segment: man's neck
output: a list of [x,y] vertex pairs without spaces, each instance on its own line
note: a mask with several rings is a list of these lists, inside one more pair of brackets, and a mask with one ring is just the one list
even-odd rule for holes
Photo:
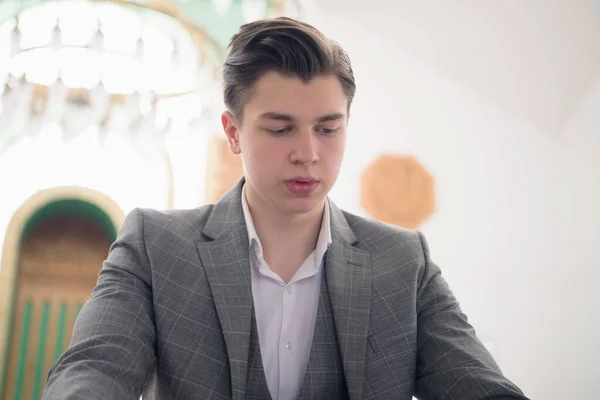
[[308,213],[302,214],[284,215],[271,208],[261,207],[260,200],[253,199],[251,195],[246,197],[255,229],[261,243],[264,259],[274,272],[278,274],[284,281],[288,281],[304,261],[315,249],[320,233],[324,211],[325,202],[314,210]]

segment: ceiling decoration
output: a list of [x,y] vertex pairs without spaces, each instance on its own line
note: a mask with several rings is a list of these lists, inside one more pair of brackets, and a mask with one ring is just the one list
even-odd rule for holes
[[362,173],[362,186],[361,201],[362,205],[371,216],[384,222],[411,229],[417,229],[435,210],[435,200],[434,179],[414,157],[385,154],[381,156]]
[[0,2],[0,156],[22,140],[36,141],[42,136],[56,141],[58,130],[60,143],[70,143],[85,137],[87,145],[104,146],[107,141],[116,138],[134,143],[142,156],[158,158],[169,169],[168,155],[165,143],[169,136],[214,133],[216,114],[224,108],[218,74],[230,38],[243,23],[266,17],[280,15],[299,16],[299,2],[291,0],[23,0]]
[[[173,118],[192,120],[207,115],[209,106],[221,106],[219,86],[216,79],[229,39],[243,22],[287,12],[298,14],[298,2],[291,0],[161,0],[81,0],[59,1],[31,0],[0,2],[0,129],[0,153],[15,133],[20,134],[26,129],[34,137],[47,123],[56,122],[64,129],[81,133],[85,127],[96,126],[103,130],[114,130],[110,123],[130,127],[151,126],[153,131],[169,131]],[[169,101],[175,97],[188,97],[188,107],[183,111],[181,102]],[[67,139],[75,135],[65,133]]]

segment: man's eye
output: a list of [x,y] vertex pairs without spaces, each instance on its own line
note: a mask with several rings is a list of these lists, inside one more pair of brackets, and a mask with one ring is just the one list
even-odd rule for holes
[[281,136],[288,132],[288,128],[281,128],[279,129],[273,130],[269,130],[273,135],[277,136]]
[[324,128],[320,128],[320,132],[324,135],[330,135],[334,133],[339,129],[337,128],[330,128],[322,127]]

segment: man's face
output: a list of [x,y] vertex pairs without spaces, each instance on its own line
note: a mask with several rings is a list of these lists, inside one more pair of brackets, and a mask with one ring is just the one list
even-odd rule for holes
[[328,75],[316,77],[306,83],[295,77],[287,77],[275,72],[265,73],[256,83],[250,97],[243,110],[243,121],[238,121],[228,112],[223,113],[222,122],[232,152],[242,156],[247,184],[246,191],[251,206],[278,211],[284,214],[300,214],[322,209],[324,199],[338,177],[344,153],[347,124],[347,99],[337,77]]

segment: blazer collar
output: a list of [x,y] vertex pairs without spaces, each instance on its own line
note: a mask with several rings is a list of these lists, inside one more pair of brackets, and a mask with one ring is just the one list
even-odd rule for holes
[[[241,198],[242,194],[242,189],[246,179],[242,177],[235,186],[226,193],[221,198],[215,205],[202,231],[204,235],[213,240],[239,229],[242,227],[246,229],[246,221],[244,215],[242,202]],[[328,242],[332,242],[336,239],[349,245],[353,245],[357,243],[357,238],[348,223],[342,211],[327,197],[328,210],[330,222],[330,230],[329,234],[331,238]]]

